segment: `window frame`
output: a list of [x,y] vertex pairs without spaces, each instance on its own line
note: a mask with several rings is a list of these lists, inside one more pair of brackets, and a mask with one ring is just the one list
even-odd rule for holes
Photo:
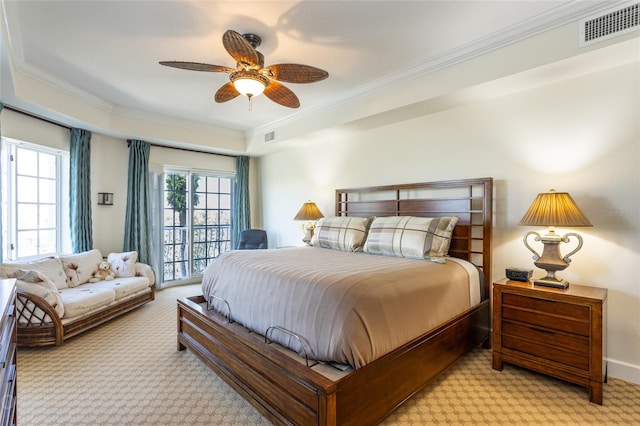
[[[69,165],[69,152],[46,146],[10,138],[2,137],[2,174],[3,244],[2,251],[4,261],[29,261],[61,254],[70,246],[70,238],[65,238],[69,231],[68,214],[68,183],[65,179],[65,165]],[[18,149],[23,149],[42,154],[55,156],[55,212],[56,216],[55,225],[55,252],[41,252],[24,256],[19,256],[18,225],[18,174]],[[38,199],[35,204],[39,207],[44,204],[49,205],[51,203],[42,203]],[[35,230],[43,229],[39,223]],[[45,178],[39,176],[39,171],[37,177],[38,181]]]

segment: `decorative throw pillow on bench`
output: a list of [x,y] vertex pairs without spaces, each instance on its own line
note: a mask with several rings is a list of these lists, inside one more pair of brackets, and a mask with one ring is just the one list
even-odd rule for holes
[[51,257],[31,262],[15,263],[7,263],[0,265],[0,275],[7,277],[14,277],[17,270],[31,271],[36,271],[40,272],[52,282],[58,290],[68,287],[66,276],[61,263],[58,259]]
[[[54,309],[58,316],[62,318],[64,315],[64,306],[62,302],[61,296],[59,291],[50,279],[41,272],[32,270],[15,270],[16,285],[17,289],[23,291],[39,296],[46,300]],[[29,310],[33,310],[33,305]]]
[[103,259],[101,252],[97,248],[89,251],[73,254],[60,256],[59,258],[65,270],[66,274],[69,278],[70,283],[69,287],[74,287],[81,284],[87,283],[89,280],[97,270],[99,264]]
[[138,255],[137,251],[129,251],[131,252],[115,253],[110,253],[107,258],[107,260],[110,264],[117,277],[131,277],[136,276],[136,269],[135,265],[137,261]]

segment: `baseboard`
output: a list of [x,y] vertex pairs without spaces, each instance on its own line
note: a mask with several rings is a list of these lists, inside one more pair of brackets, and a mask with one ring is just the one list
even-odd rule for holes
[[636,384],[640,384],[640,366],[631,364],[617,360],[607,358],[607,371],[608,377],[612,377]]

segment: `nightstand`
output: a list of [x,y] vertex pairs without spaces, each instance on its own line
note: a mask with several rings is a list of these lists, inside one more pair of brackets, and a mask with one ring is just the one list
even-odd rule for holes
[[602,405],[603,393],[603,383],[606,379],[606,312],[607,290],[602,288],[583,286],[573,284],[566,290],[544,287],[536,287],[530,282],[522,282],[503,279],[493,283],[493,330],[492,334],[493,368],[502,371],[504,362],[527,368],[587,387],[590,401]]

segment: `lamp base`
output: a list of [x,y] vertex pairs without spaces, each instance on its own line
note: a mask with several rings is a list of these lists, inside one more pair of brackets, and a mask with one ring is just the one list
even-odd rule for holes
[[302,225],[302,230],[305,235],[302,241],[307,245],[311,245],[311,241],[313,237],[314,233],[315,225],[312,221],[308,223]]
[[561,289],[565,289],[569,287],[569,282],[563,279],[550,279],[547,277],[543,277],[545,278],[536,279],[532,282],[536,286],[542,286]]

